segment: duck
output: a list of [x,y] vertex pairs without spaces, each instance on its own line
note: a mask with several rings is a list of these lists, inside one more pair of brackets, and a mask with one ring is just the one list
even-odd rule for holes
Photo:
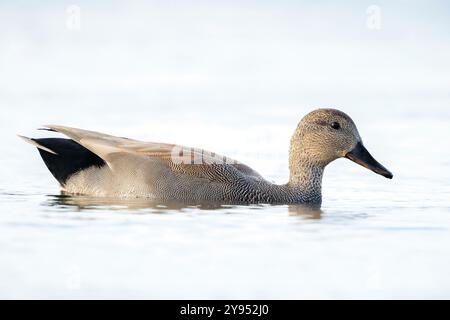
[[296,204],[320,207],[322,202],[322,180],[326,166],[338,158],[346,158],[388,179],[393,179],[393,174],[376,160],[372,156],[365,147],[355,124],[349,116],[340,110],[328,108],[321,108],[313,111],[304,116],[298,124],[291,138],[289,154],[289,181],[284,184],[275,184],[265,179],[257,172],[243,163],[219,154],[200,149],[165,143],[145,142],[82,129],[58,125],[48,125],[41,129],[57,132],[68,138],[32,138],[18,136],[37,148],[46,166],[59,183],[63,193],[99,197],[136,198],[144,198],[162,201],[175,201],[262,204]]

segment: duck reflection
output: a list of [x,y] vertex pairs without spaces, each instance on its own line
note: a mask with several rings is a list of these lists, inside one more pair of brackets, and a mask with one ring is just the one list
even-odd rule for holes
[[171,201],[165,201],[165,202],[142,198],[131,198],[99,197],[95,197],[76,195],[70,195],[62,193],[58,195],[49,195],[46,205],[53,207],[74,207],[80,210],[130,210],[139,210],[150,209],[152,213],[165,213],[171,211],[181,211],[188,208],[193,209],[193,208],[201,210],[218,210],[233,207],[233,205],[227,205],[215,203],[191,203]]
[[[184,209],[213,210],[221,210],[225,213],[230,213],[230,209],[248,207],[248,209],[267,209],[271,207],[280,207],[277,205],[250,205],[243,203],[237,203],[227,204],[210,202],[206,203],[191,203],[175,201],[157,201],[149,199],[139,198],[130,199],[110,197],[96,197],[77,195],[71,195],[63,193],[57,195],[49,195],[45,205],[50,207],[54,207],[62,209],[67,208],[78,211],[99,210],[119,211],[124,210],[160,214],[178,211],[183,211]],[[321,219],[322,210],[320,208],[302,205],[291,205],[287,206],[283,205],[282,207],[287,207],[289,216],[297,216],[306,219]]]
[[297,205],[289,205],[288,208],[288,212],[290,216],[298,216],[307,219],[313,219],[317,220],[322,218],[322,214],[323,212],[319,207],[300,205],[295,204]]

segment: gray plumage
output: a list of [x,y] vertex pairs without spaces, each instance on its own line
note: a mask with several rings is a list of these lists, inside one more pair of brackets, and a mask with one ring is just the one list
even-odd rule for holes
[[[60,132],[87,150],[83,152],[96,161],[95,165],[89,166],[86,160],[74,169],[65,173],[66,179],[60,182],[64,191],[68,193],[97,196],[120,197],[141,197],[159,200],[173,200],[193,202],[248,203],[270,203],[283,204],[291,203],[320,205],[322,200],[321,191],[323,173],[325,166],[337,158],[346,156],[358,146],[362,146],[361,138],[352,120],[343,112],[332,109],[318,109],[305,116],[299,124],[291,140],[289,159],[290,177],[288,183],[280,185],[269,182],[251,168],[232,159],[202,150],[188,148],[176,145],[145,142],[112,136],[96,132],[54,125],[46,126],[50,130]],[[51,161],[61,161],[56,150],[52,150],[51,144],[40,145],[38,140],[27,140],[39,148],[41,152],[52,152],[51,158],[44,159],[50,170],[55,166]],[[351,159],[387,177],[389,172],[382,166],[376,168]]]

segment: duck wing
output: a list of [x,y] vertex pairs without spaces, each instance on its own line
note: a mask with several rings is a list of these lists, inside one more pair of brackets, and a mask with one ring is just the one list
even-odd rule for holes
[[86,148],[104,160],[113,171],[115,166],[120,167],[119,163],[123,163],[126,158],[138,158],[156,162],[161,165],[169,167],[172,171],[198,177],[205,178],[212,181],[223,180],[228,178],[230,171],[236,171],[243,175],[257,179],[263,179],[261,175],[246,165],[235,160],[218,154],[201,149],[187,147],[174,144],[147,142],[109,135],[103,133],[58,125],[48,125],[47,128],[65,135]]

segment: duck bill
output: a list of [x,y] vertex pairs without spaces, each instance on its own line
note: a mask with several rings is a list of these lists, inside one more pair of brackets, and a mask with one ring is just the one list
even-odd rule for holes
[[373,171],[374,172],[383,176],[389,179],[393,179],[393,174],[373,158],[371,155],[361,142],[358,142],[354,149],[347,153],[345,157],[362,166]]

